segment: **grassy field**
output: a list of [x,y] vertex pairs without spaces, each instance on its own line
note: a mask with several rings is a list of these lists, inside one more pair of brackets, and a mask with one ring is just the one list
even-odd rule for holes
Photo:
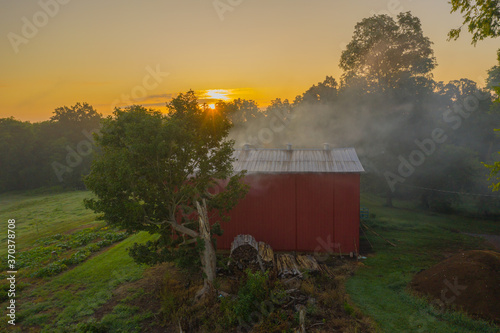
[[[81,228],[95,226],[102,224],[102,221],[96,221],[94,213],[83,206],[83,199],[89,197],[91,193],[84,191],[76,191],[72,192],[67,192],[51,194],[0,194],[0,218],[1,224],[0,243],[5,244],[7,237],[6,227],[8,219],[16,219],[16,225],[17,251],[22,250],[32,245],[36,239],[59,233],[64,233]],[[6,246],[0,247],[0,256],[4,257],[7,250]]]
[[[142,242],[152,237],[143,233],[135,234],[120,242],[100,247],[96,246],[106,231],[102,228],[102,222],[95,220],[95,215],[83,207],[82,200],[91,193],[79,191],[53,194],[0,194],[0,217],[2,221],[2,235],[6,233],[6,219],[16,218],[16,237],[18,251],[37,251],[44,247],[57,246],[48,237],[59,234],[56,239],[72,245],[57,255],[70,258],[76,253],[82,253],[89,248],[94,250],[77,263],[50,277],[34,278],[26,275],[40,266],[20,270],[18,285],[20,290],[16,298],[18,303],[16,327],[9,326],[4,319],[0,323],[0,331],[25,332],[74,332],[99,331],[95,327],[106,327],[106,332],[142,332],[145,326],[157,320],[161,306],[155,310],[144,307],[148,300],[148,275],[153,269],[135,264],[125,249],[135,242]],[[414,274],[461,250],[488,248],[481,239],[468,236],[461,232],[500,234],[500,223],[493,221],[485,221],[451,215],[430,214],[413,209],[411,203],[395,201],[396,208],[383,207],[383,200],[374,196],[362,195],[362,204],[377,216],[365,222],[375,231],[398,246],[393,247],[372,233],[366,234],[375,249],[347,282],[346,287],[351,299],[363,313],[371,317],[381,332],[500,332],[499,328],[482,321],[475,321],[458,312],[439,312],[430,307],[426,301],[416,297],[406,287]],[[123,298],[110,303],[116,297],[117,291],[131,285],[135,286]],[[2,259],[6,254],[6,239],[3,235],[0,251]],[[35,264],[43,267],[56,259],[47,258]],[[85,230],[99,235],[87,240]],[[99,323],[93,326],[93,317],[100,312]],[[164,273],[158,269],[156,280],[161,279]],[[7,303],[3,302],[0,306],[5,309]],[[144,303],[137,304],[140,297]],[[133,285],[142,281],[144,285]],[[83,237],[85,242],[77,243]],[[101,311],[108,306],[108,312]]]
[[500,234],[500,222],[486,221],[451,215],[443,215],[428,213],[412,209],[408,202],[394,203],[402,208],[387,208],[383,206],[383,199],[365,194],[362,198],[362,204],[370,209],[370,213],[376,216],[365,223],[378,233],[398,246],[394,247],[372,233],[366,234],[376,251],[365,260],[363,265],[347,283],[347,290],[353,300],[363,312],[372,317],[378,324],[381,332],[500,332],[500,328],[489,325],[484,322],[472,320],[460,313],[439,311],[429,306],[427,302],[414,296],[407,287],[413,275],[422,270],[461,250],[492,248],[481,239],[468,236],[461,232]]
[[[24,254],[31,252],[43,257],[45,250],[55,248],[59,257],[73,258],[76,250],[81,256],[85,248],[92,248],[82,262],[78,262],[61,273],[50,277],[34,278],[28,274],[54,263],[52,259],[31,260],[25,259],[28,263],[26,268],[19,269],[16,292],[17,311],[16,326],[8,325],[5,319],[0,322],[0,331],[23,332],[82,332],[87,331],[80,325],[112,297],[112,292],[122,284],[141,279],[146,267],[135,264],[125,250],[135,242],[144,242],[152,237],[145,233],[133,235],[113,246],[104,247],[109,243],[100,244],[104,230],[99,228],[104,223],[95,220],[96,215],[85,209],[82,200],[90,196],[89,192],[78,191],[54,194],[25,195],[19,194],[0,196],[0,216],[2,220],[2,234],[6,234],[6,219],[16,218],[16,241],[18,262]],[[110,315],[115,323],[125,332],[140,332],[140,322],[153,314],[139,312],[132,307],[118,308]],[[6,237],[2,240],[1,257],[6,257]],[[4,302],[0,306],[5,309],[8,303]],[[2,275],[3,282],[6,276]]]

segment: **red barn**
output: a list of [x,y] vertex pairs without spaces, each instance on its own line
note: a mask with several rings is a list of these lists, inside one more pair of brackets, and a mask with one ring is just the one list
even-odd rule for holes
[[344,253],[355,252],[359,246],[360,173],[364,170],[353,148],[342,148],[330,149],[327,144],[323,149],[292,149],[291,144],[285,149],[251,149],[246,145],[244,149],[235,151],[236,159],[234,166],[235,171],[248,170],[244,181],[251,186],[248,195],[230,212],[231,222],[223,225],[224,235],[218,238],[218,248],[229,249],[234,237],[239,234],[252,234],[257,241],[263,241],[271,245],[274,250],[291,251],[340,252]]

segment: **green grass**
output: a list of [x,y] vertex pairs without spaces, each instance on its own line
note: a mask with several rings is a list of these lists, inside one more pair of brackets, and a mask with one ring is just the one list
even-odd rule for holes
[[375,247],[376,253],[364,261],[365,267],[360,268],[352,278],[348,280],[346,287],[352,299],[360,309],[374,319],[382,332],[500,332],[500,328],[493,326],[481,321],[475,321],[458,312],[449,312],[441,313],[429,306],[427,302],[412,295],[406,286],[418,271],[428,268],[443,259],[445,254],[455,253],[460,250],[486,248],[482,240],[462,234],[461,232],[500,234],[500,223],[491,222],[451,215],[430,214],[412,209],[412,203],[396,202],[395,205],[403,208],[387,208],[382,205],[383,201],[375,196],[362,195],[362,204],[370,209],[370,213],[375,214],[376,218],[367,222],[375,231],[398,246],[393,247],[372,233],[367,233],[367,237]]
[[101,306],[111,298],[113,290],[122,283],[133,281],[141,278],[146,266],[135,264],[126,251],[134,242],[144,242],[152,237],[144,232],[130,237],[98,256],[94,257],[71,270],[52,278],[46,283],[34,289],[20,300],[22,308],[18,315],[18,322],[25,328],[31,326],[42,326],[42,332],[62,332],[67,328],[73,326],[89,317]]
[[[84,208],[83,199],[91,196],[91,193],[87,191],[75,191],[53,194],[37,194],[33,195],[23,194],[0,194],[0,243],[5,245],[7,237],[7,220],[12,219],[16,219],[16,250],[18,251],[32,246],[37,239],[59,233],[65,233],[77,228],[84,226],[96,226],[102,224],[102,221],[95,221],[96,215],[91,211]],[[7,251],[7,247],[3,245],[0,249],[0,256],[4,257]]]
[[[49,332],[68,332],[85,331],[86,323],[96,310],[112,298],[112,293],[120,284],[141,279],[146,266],[136,264],[125,250],[135,242],[144,242],[152,238],[144,232],[132,236],[113,246],[55,276],[48,278],[29,279],[27,284],[25,278],[27,270],[23,268],[19,269],[18,274],[18,289],[16,300],[17,308],[16,327],[8,326],[5,320],[0,321],[0,331],[7,331],[18,332],[34,331]],[[96,215],[91,211],[84,209],[83,199],[91,196],[90,192],[76,191],[60,193],[13,193],[0,195],[0,218],[5,221],[2,225],[2,231],[6,232],[6,220],[16,218],[16,244],[17,256],[24,252],[53,247],[65,243],[79,241],[86,236],[96,233],[102,238],[110,231],[92,231],[88,228],[103,225],[102,221],[95,221]],[[140,322],[153,315],[121,304],[109,314],[102,318],[100,325],[105,325],[106,331],[114,332],[123,331],[131,332],[140,331]],[[78,250],[80,245],[88,247],[101,238],[92,238],[89,242],[74,244]],[[34,258],[32,266],[45,265],[48,260]],[[1,256],[6,256],[6,237],[2,238]],[[60,234],[55,243],[48,237]],[[3,309],[8,304],[4,302],[0,305]]]

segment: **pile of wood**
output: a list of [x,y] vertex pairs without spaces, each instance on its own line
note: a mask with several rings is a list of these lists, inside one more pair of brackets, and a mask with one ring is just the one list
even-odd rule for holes
[[231,245],[230,257],[231,259],[230,266],[236,267],[241,270],[244,270],[248,268],[253,269],[257,268],[260,269],[259,249],[259,245],[252,235],[237,235]]
[[278,276],[282,278],[286,278],[298,275],[302,274],[301,273],[298,266],[294,256],[291,254],[278,254],[277,257],[277,266]]
[[231,256],[230,267],[237,268],[242,271],[248,268],[253,270],[272,271],[276,271],[277,275],[282,278],[288,278],[298,276],[305,272],[314,274],[321,273],[331,276],[334,276],[331,268],[324,264],[319,264],[313,255],[296,255],[288,253],[279,254],[275,254],[270,245],[264,242],[257,242],[253,236],[249,235],[237,235],[231,245],[230,258]]

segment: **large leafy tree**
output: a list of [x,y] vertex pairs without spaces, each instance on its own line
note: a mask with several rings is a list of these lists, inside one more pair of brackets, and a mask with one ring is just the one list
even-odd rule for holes
[[[151,264],[172,261],[192,267],[202,267],[204,278],[204,286],[196,296],[202,296],[211,289],[215,274],[216,262],[213,235],[220,234],[220,219],[246,194],[247,187],[239,181],[243,174],[233,174],[232,163],[233,142],[226,139],[230,126],[227,116],[223,113],[204,110],[199,105],[192,90],[175,98],[167,104],[171,112],[167,115],[138,106],[115,110],[113,115],[104,120],[100,137],[95,138],[102,151],[95,159],[85,183],[97,198],[85,200],[86,206],[101,214],[102,218],[110,224],[124,228],[132,232],[143,230],[159,237],[144,244],[136,244],[130,250],[130,254],[137,262]],[[218,186],[218,180],[226,180],[225,187]]]
[[[423,112],[425,98],[431,94],[433,81],[431,72],[436,65],[431,46],[432,42],[423,33],[419,19],[407,12],[399,14],[396,19],[386,15],[375,15],[364,19],[356,25],[351,41],[342,53],[339,66],[344,70],[342,81],[342,94],[355,90],[363,90],[362,99],[369,101],[366,105],[367,113],[374,122],[365,122],[366,137],[371,139],[364,145],[365,150],[377,155],[369,157],[373,162],[373,172],[379,177],[385,177],[388,184],[387,174],[381,173],[394,163],[395,157],[407,151],[414,138],[410,133],[417,135],[413,129],[419,124],[424,122],[425,112]],[[391,207],[393,187],[387,186],[387,205]],[[383,148],[378,146],[383,143]]]
[[384,90],[402,87],[410,79],[416,82],[425,81],[431,77],[430,73],[436,65],[431,46],[432,42],[423,35],[420,20],[416,17],[412,16],[410,12],[398,14],[396,21],[388,15],[376,15],[364,19],[355,26],[355,30],[351,41],[341,55],[340,66],[344,71],[343,80],[347,81],[351,79],[364,80],[371,90]]

